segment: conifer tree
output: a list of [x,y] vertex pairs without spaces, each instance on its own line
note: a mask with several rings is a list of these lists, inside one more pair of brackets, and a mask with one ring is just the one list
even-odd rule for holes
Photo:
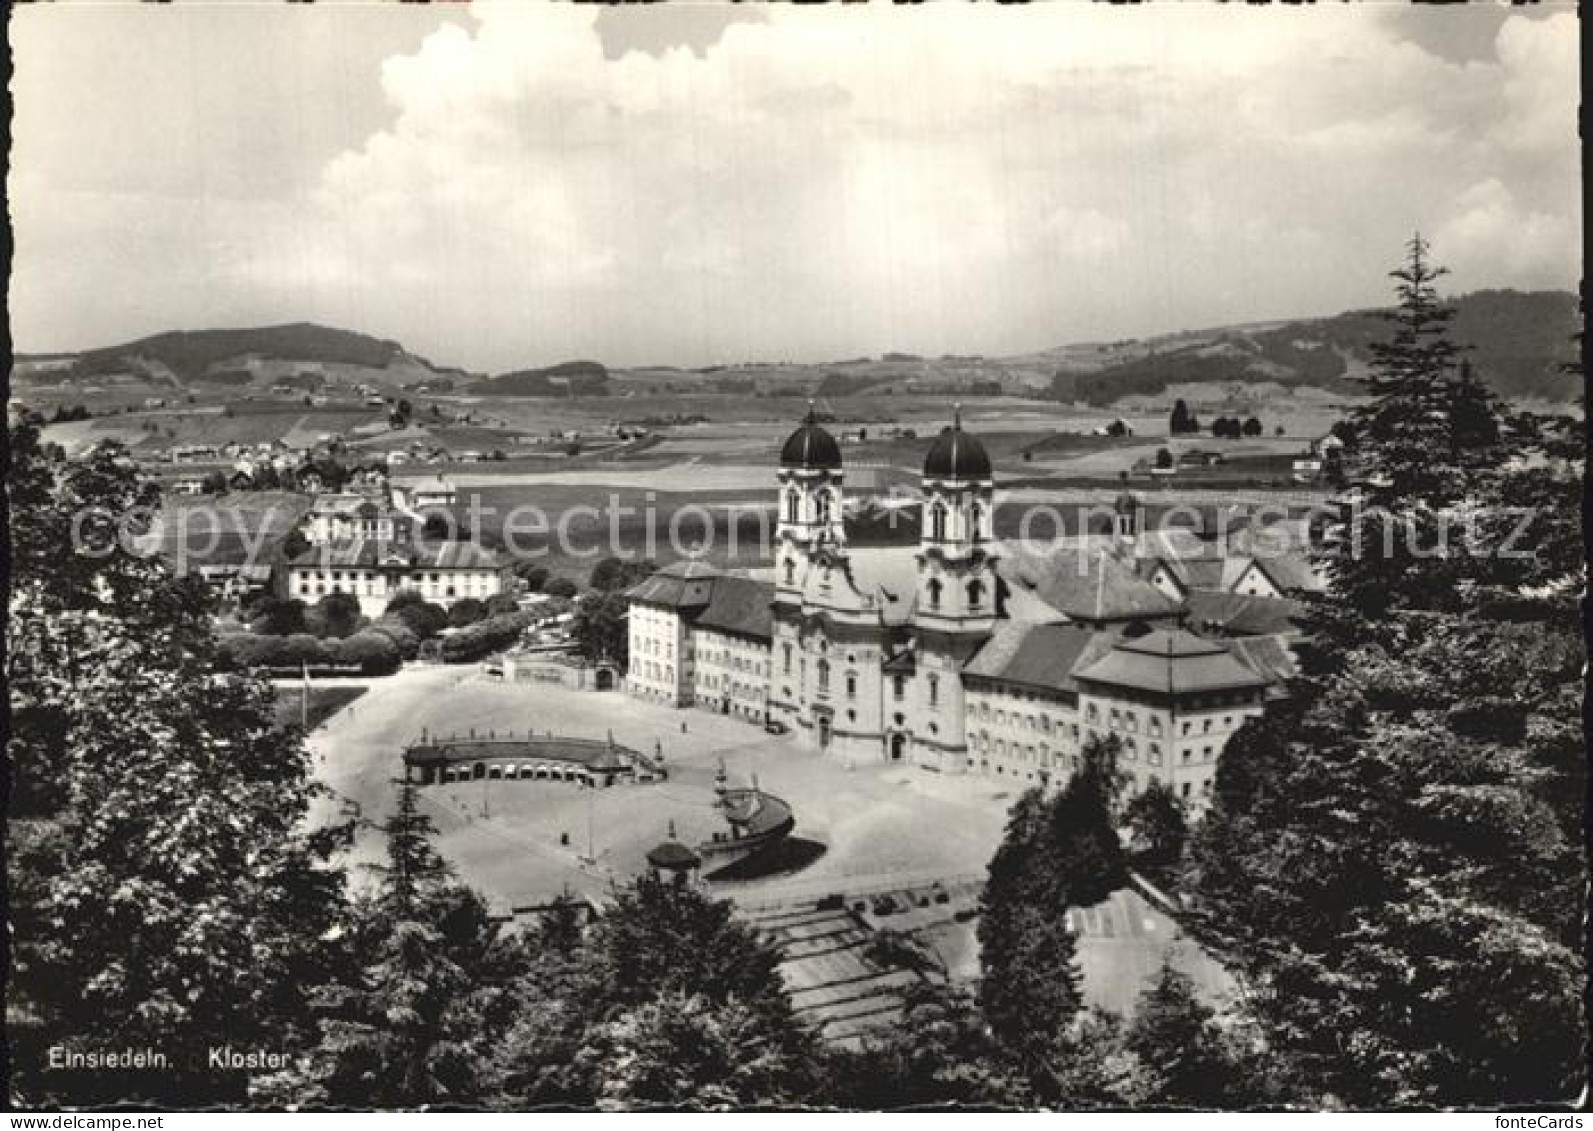
[[397,810],[384,827],[388,860],[375,870],[381,879],[376,891],[356,899],[345,936],[352,974],[316,987],[320,1039],[305,1051],[293,1069],[265,1082],[258,1092],[266,1100],[330,1106],[409,1108],[440,1104],[480,1105],[492,1098],[494,1078],[489,1066],[520,1005],[513,992],[523,953],[506,942],[481,897],[458,883],[430,843],[435,831],[428,816],[419,809],[415,785],[397,781]]
[[[733,918],[729,904],[710,899],[694,888],[644,876],[616,894],[615,902],[573,948],[532,961],[519,986],[520,1017],[496,1058],[501,1102],[509,1106],[555,1103],[617,1105],[625,1101],[712,1107],[734,1094],[737,1104],[787,1106],[813,1101],[818,1054],[813,1035],[796,1019],[779,969],[780,955]],[[687,1099],[687,1084],[721,1073],[722,1045],[729,1039],[757,1052],[745,1075],[724,1077],[725,1091],[709,1090],[696,1100]],[[625,1056],[654,1057],[618,1083],[609,1079],[619,1049]],[[661,1042],[665,1032],[693,1038],[665,1056]],[[660,1003],[689,1011],[677,1032]]]
[[1067,918],[1070,909],[1098,903],[1123,883],[1127,875],[1111,815],[1118,789],[1114,745],[1092,740],[1081,756],[1081,766],[1055,796],[1047,798],[1036,789],[1024,793],[1010,810],[1007,832],[989,867],[978,930],[981,959],[980,1006],[998,1044],[1044,1103],[1065,1103],[1068,1074],[1080,1071],[1078,1063],[1097,1054],[1075,1038],[1083,1003],[1075,940]]
[[[1500,464],[1498,404],[1479,381],[1448,334],[1455,310],[1438,295],[1437,283],[1448,270],[1432,263],[1427,242],[1418,234],[1408,243],[1406,262],[1389,274],[1396,280],[1397,306],[1386,315],[1392,329],[1387,340],[1371,343],[1372,363],[1364,382],[1371,400],[1356,411],[1357,462],[1350,482],[1354,503],[1341,539],[1326,564],[1346,605],[1375,627],[1391,609],[1456,609],[1479,555],[1468,542],[1462,509],[1476,502],[1490,469]],[[1324,630],[1361,631],[1333,616],[1330,606],[1319,627]]]
[[[1578,640],[1547,576],[1581,577],[1553,523],[1527,530],[1524,561],[1492,560],[1486,521],[1483,537],[1447,559],[1396,551],[1391,560],[1335,557],[1331,588],[1313,613],[1322,631],[1299,648],[1301,671],[1289,693],[1233,736],[1218,766],[1211,809],[1194,836],[1188,877],[1201,937],[1245,983],[1245,1000],[1272,1047],[1323,1097],[1356,1106],[1529,1102],[1566,1097],[1580,1085],[1582,1041],[1579,911],[1583,889],[1574,810],[1585,780],[1576,722],[1582,657]],[[1418,241],[1398,277],[1403,301],[1393,341],[1379,351],[1373,398],[1357,428],[1364,488],[1386,514],[1434,524],[1458,505],[1487,510],[1525,493],[1537,472],[1511,429],[1491,440],[1481,397],[1459,373],[1431,282],[1437,277]],[[1566,476],[1536,483],[1550,495]]]
[[1154,981],[1139,997],[1132,1019],[1121,1036],[1124,1047],[1135,1059],[1130,1095],[1135,1106],[1147,1106],[1213,1109],[1236,1106],[1244,1101],[1239,1085],[1243,1071],[1227,1034],[1217,1025],[1214,1011],[1197,998],[1192,980],[1165,959]]

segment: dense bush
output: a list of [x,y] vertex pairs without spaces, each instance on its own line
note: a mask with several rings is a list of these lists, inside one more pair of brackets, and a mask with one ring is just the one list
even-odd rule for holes
[[382,635],[393,642],[403,660],[413,660],[419,652],[420,638],[402,621],[394,617],[385,616],[376,621],[365,631]]
[[518,602],[513,595],[506,593],[500,593],[488,599],[485,604],[485,616],[498,616],[518,611]]
[[401,622],[422,641],[432,638],[449,625],[449,614],[442,606],[429,602],[421,601],[417,603],[408,603],[396,609],[389,605],[389,615]]
[[335,592],[323,597],[306,611],[304,619],[306,630],[315,636],[341,638],[351,636],[359,629],[362,617],[358,599],[347,593]]
[[364,675],[386,675],[398,669],[402,659],[398,646],[390,636],[375,631],[365,630],[338,642],[336,650],[339,664],[358,664]]
[[217,664],[225,670],[253,668],[294,669],[358,666],[362,674],[374,676],[389,674],[397,669],[404,657],[400,645],[389,635],[372,628],[343,639],[319,640],[307,634],[276,636],[241,633],[224,636],[218,641]]
[[456,663],[471,662],[513,645],[525,630],[538,620],[540,614],[529,612],[516,612],[486,619],[442,638],[439,642],[439,655],[444,662]]
[[456,601],[448,610],[448,622],[451,627],[462,628],[479,622],[487,616],[487,605],[477,598],[467,597]]
[[270,636],[284,636],[305,631],[305,606],[302,601],[278,598],[273,596],[260,601],[254,608],[250,623],[251,630],[259,634]]
[[524,561],[516,563],[513,568],[515,575],[521,580],[527,592],[535,592],[540,591],[550,578],[549,570],[544,566]]
[[553,597],[574,597],[578,592],[578,585],[566,578],[554,578],[544,583],[543,592]]

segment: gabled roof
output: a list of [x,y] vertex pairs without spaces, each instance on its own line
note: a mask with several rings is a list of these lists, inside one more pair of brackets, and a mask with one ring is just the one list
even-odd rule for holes
[[1087,664],[1111,647],[1115,640],[1110,634],[1070,625],[1004,622],[963,669],[965,675],[1054,692],[1075,692],[1078,688],[1072,677],[1073,669],[1082,662]]
[[773,585],[741,577],[727,575],[718,577],[713,581],[710,601],[693,623],[699,627],[765,640],[772,639],[772,615]]
[[626,600],[669,608],[681,609],[704,607],[710,596],[699,599],[692,595],[698,590],[688,590],[687,580],[663,570],[651,575],[625,593]]
[[1326,585],[1322,578],[1317,574],[1308,558],[1298,553],[1262,553],[1253,559],[1257,565],[1281,591],[1288,593],[1316,593],[1325,591]]
[[1046,604],[1074,620],[1095,622],[1164,617],[1177,613],[1177,604],[1135,573],[1131,565],[1102,550],[1067,548],[1042,554],[1015,543],[1006,543],[1007,556],[996,567],[1013,591],[1026,588]]
[[1290,647],[1290,639],[1282,635],[1260,635],[1236,639],[1225,642],[1231,653],[1260,675],[1268,680],[1274,692],[1280,695],[1285,694],[1283,685],[1298,674],[1298,662]]
[[1256,597],[1226,592],[1196,590],[1189,594],[1186,601],[1189,622],[1196,628],[1214,630],[1228,636],[1257,636],[1293,633],[1296,629],[1295,620],[1302,612],[1298,602],[1284,598]]
[[1183,694],[1265,687],[1269,680],[1240,661],[1223,644],[1200,638],[1184,630],[1157,630],[1140,637],[1120,639],[1103,657],[1076,670],[1077,679],[1163,694]]

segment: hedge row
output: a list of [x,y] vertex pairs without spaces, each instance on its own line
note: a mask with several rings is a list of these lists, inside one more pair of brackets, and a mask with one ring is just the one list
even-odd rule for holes
[[218,661],[223,668],[323,668],[331,665],[357,667],[361,674],[371,676],[387,675],[397,670],[404,658],[399,643],[388,633],[367,629],[343,639],[319,639],[311,635],[266,636],[244,633],[225,636],[218,641]]
[[473,662],[514,645],[525,631],[540,620],[542,614],[531,611],[517,611],[488,618],[438,639],[438,653],[443,662],[454,663]]

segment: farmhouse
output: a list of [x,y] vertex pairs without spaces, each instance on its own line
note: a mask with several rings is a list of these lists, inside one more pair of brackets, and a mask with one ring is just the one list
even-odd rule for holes
[[[789,727],[819,749],[853,761],[900,761],[948,775],[979,774],[1042,786],[1060,783],[1078,765],[1082,744],[1092,737],[1118,737],[1121,767],[1137,789],[1162,781],[1198,810],[1209,796],[1220,747],[1292,671],[1282,596],[1305,584],[1310,570],[1238,555],[1188,529],[1147,534],[1137,497],[1119,497],[1115,532],[1044,551],[995,539],[992,528],[994,477],[986,449],[956,418],[931,444],[922,470],[923,524],[918,550],[852,550],[845,530],[840,447],[811,414],[783,447],[778,475],[778,523],[773,584],[725,574],[699,561],[677,562],[628,592],[631,695]],[[1231,608],[1200,600],[1211,635],[1198,637],[1184,626],[1195,593],[1273,603],[1267,608]],[[1265,636],[1235,635],[1253,625]]]
[[402,509],[416,511],[432,508],[444,508],[453,506],[456,500],[456,489],[441,476],[433,475],[421,477],[394,477],[390,480],[392,496],[396,505]]

